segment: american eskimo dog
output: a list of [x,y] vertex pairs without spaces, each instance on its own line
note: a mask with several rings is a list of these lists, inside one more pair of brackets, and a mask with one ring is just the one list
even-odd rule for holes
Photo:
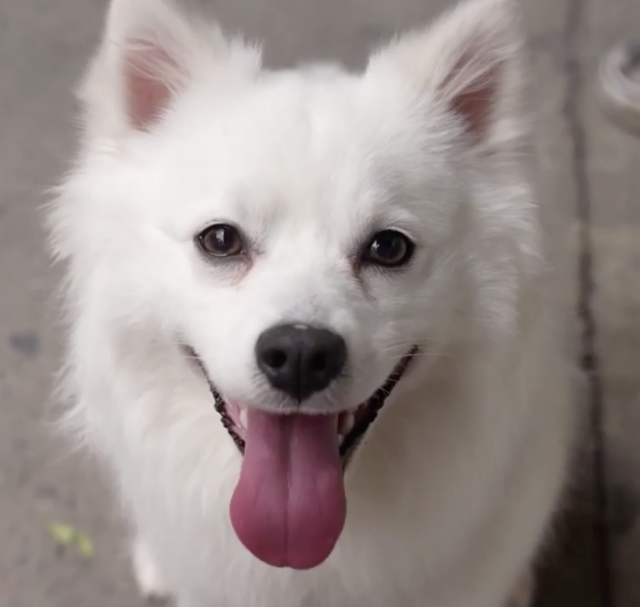
[[568,470],[573,421],[566,308],[555,295],[558,278],[552,202],[537,199],[532,147],[533,125],[523,33],[514,0],[474,0],[453,8],[430,27],[409,33],[375,51],[360,74],[321,64],[273,72],[262,67],[259,47],[224,35],[215,24],[193,18],[168,0],[112,0],[103,41],[80,88],[83,128],[78,157],[50,211],[54,253],[69,265],[65,287],[70,331],[66,386],[73,404],[67,419],[106,464],[131,526],[134,569],[144,595],[172,594],[179,607],[514,607],[529,603],[532,564],[557,507]]

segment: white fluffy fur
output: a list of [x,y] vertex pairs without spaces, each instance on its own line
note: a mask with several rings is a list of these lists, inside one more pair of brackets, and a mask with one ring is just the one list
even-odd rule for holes
[[[517,11],[512,0],[474,0],[452,10],[430,28],[407,35],[375,53],[362,74],[348,74],[334,66],[270,73],[260,67],[259,49],[226,39],[215,26],[195,25],[167,0],[113,0],[106,35],[80,92],[85,119],[81,148],[73,171],[66,178],[50,215],[56,257],[68,263],[67,299],[70,328],[67,388],[73,405],[68,419],[106,464],[140,543],[134,558],[145,592],[171,591],[181,607],[505,607],[511,600],[523,605],[518,580],[525,579],[557,505],[568,468],[573,423],[568,313],[557,287],[564,279],[552,226],[562,229],[553,201],[537,200],[531,143],[533,125],[527,104],[525,52]],[[348,342],[351,374],[311,405],[353,407],[373,393],[412,344],[419,344],[423,352],[397,388],[347,471],[348,520],[337,548],[325,564],[306,573],[271,568],[257,561],[241,546],[230,526],[228,506],[242,461],[216,414],[204,379],[178,346],[184,342],[196,347],[220,391],[247,405],[277,409],[279,401],[254,370],[253,345],[262,329],[292,317],[338,330]],[[365,270],[355,278],[349,256],[373,229],[404,229],[419,245],[411,268],[394,274]],[[196,232],[219,219],[238,223],[258,251],[249,265],[230,268],[205,263],[192,242]],[[141,49],[161,50],[142,75],[167,88],[169,100],[150,124],[132,124],[127,109],[125,63]],[[453,109],[457,97],[475,88],[492,94],[486,128],[472,130]]]

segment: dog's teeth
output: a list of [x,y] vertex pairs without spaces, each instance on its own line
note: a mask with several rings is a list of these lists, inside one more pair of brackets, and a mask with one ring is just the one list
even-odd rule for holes
[[339,434],[343,436],[348,434],[353,428],[355,424],[355,417],[353,413],[348,413],[341,416],[341,420],[340,425]]
[[246,430],[248,425],[248,414],[247,409],[243,408],[240,411],[239,417],[239,421],[242,428]]

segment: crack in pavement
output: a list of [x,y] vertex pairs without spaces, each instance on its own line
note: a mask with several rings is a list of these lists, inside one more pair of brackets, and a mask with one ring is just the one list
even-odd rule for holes
[[579,290],[578,312],[582,328],[582,351],[581,366],[586,375],[589,392],[589,421],[592,443],[592,464],[594,468],[596,512],[593,530],[597,554],[600,596],[599,604],[603,607],[614,607],[615,601],[611,557],[611,549],[607,523],[609,518],[609,498],[608,494],[606,438],[604,432],[604,409],[603,388],[596,345],[597,333],[597,324],[593,310],[593,301],[596,288],[593,275],[593,254],[591,232],[592,210],[592,200],[586,165],[587,148],[586,133],[581,103],[585,90],[583,69],[579,59],[580,39],[585,13],[583,0],[569,0],[563,34],[563,70],[566,82],[566,94],[563,114],[571,139],[573,179],[576,190],[576,212],[579,223],[579,256],[578,260]]

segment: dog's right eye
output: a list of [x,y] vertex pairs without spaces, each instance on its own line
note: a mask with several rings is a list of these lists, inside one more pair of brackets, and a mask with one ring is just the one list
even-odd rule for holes
[[208,255],[216,257],[232,257],[241,255],[245,252],[242,238],[238,230],[232,226],[225,224],[216,224],[209,227],[199,234],[198,240],[201,250]]
[[412,241],[405,235],[397,231],[388,229],[377,233],[371,238],[362,255],[362,261],[371,264],[388,268],[398,268],[407,264],[411,259],[413,255],[415,247]]

